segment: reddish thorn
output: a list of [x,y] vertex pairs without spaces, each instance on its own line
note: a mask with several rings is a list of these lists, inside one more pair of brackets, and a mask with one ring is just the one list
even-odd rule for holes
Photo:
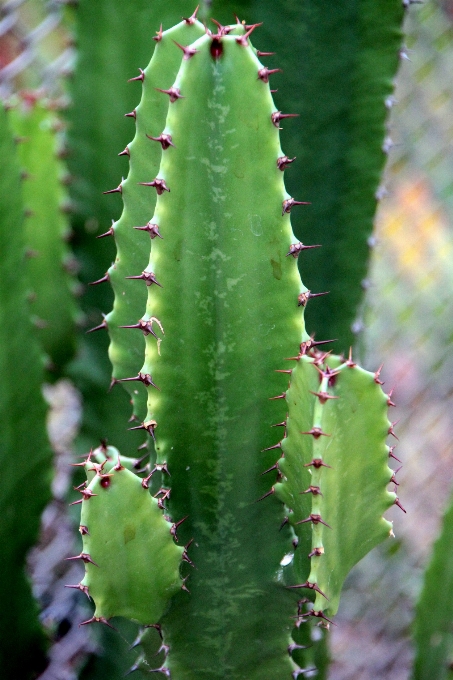
[[317,439],[321,436],[332,436],[329,434],[327,434],[323,432],[321,427],[314,426],[310,431],[302,432],[299,433],[306,435],[311,435],[316,439]]
[[157,236],[162,239],[163,238],[160,233],[158,225],[150,222],[149,222],[144,226],[137,226],[133,227],[134,229],[141,230],[145,231],[149,233],[151,239],[153,239]]
[[282,422],[275,424],[271,425],[271,427],[279,427],[281,426],[286,427],[287,424],[286,421],[282,421]]
[[161,145],[163,150],[164,150],[168,149],[170,145],[171,146],[175,148],[175,146],[172,141],[172,136],[163,132],[159,137],[154,137],[147,134],[146,137],[151,140],[154,141],[159,142]]
[[141,372],[139,372],[137,376],[128,378],[119,379],[116,381],[120,382],[135,381],[139,381],[143,383],[146,387],[152,386],[159,390],[160,391],[159,389],[154,383],[150,374],[146,374]]
[[112,377],[110,383],[108,390],[108,393],[110,393],[113,388],[116,383],[117,385],[118,380],[116,378]]
[[279,448],[281,448],[281,442],[278,442],[278,443],[274,445],[261,450],[261,452],[263,452]]
[[400,421],[398,420],[391,422],[391,424],[388,430],[388,435],[390,435],[392,436],[399,441],[399,439],[395,433],[393,429],[395,425]]
[[259,50],[258,49],[256,53],[258,57],[272,56],[276,54],[275,52],[264,52]]
[[233,27],[229,26],[224,26],[221,24],[216,20],[212,18],[211,19],[211,20],[218,28],[219,29],[216,37],[219,38],[223,36],[228,35],[233,29]]
[[98,280],[89,283],[88,285],[96,285],[100,284],[104,282],[108,282],[110,280],[108,272],[103,276],[103,277]]
[[181,591],[182,590],[186,592],[190,593],[190,591],[187,587],[186,585],[186,581],[188,577],[187,575],[186,577],[182,579]]
[[149,272],[145,270],[140,275],[130,276],[125,277],[126,279],[135,280],[143,280],[145,281],[147,286],[151,286],[152,284],[156,284],[157,286],[162,287],[162,286],[157,280],[154,273],[153,272]]
[[280,525],[279,530],[280,532],[281,530],[285,525],[289,523],[289,519],[286,515]]
[[197,53],[200,51],[190,46],[184,46],[174,40],[173,41],[183,52],[184,53],[183,60],[188,60],[192,57]]
[[103,329],[108,329],[108,326],[106,321],[105,318],[104,319],[101,324],[86,331],[87,334],[90,333]]
[[396,497],[394,501],[394,504],[398,506],[406,515],[407,513],[407,512],[400,502],[398,497]]
[[77,589],[84,593],[89,599],[91,599],[89,593],[89,591],[88,586],[80,584],[72,585],[65,585],[64,587],[73,589]]
[[147,431],[152,437],[155,441],[155,436],[154,432],[157,426],[157,422],[153,420],[148,421],[144,422],[140,425],[135,427],[129,428],[127,429],[131,431],[143,429]]
[[255,501],[256,503],[259,502],[269,496],[275,493],[275,491],[274,487],[271,487],[270,491],[269,491],[266,493],[256,501]]
[[321,296],[328,294],[329,294],[329,292],[325,292],[314,294],[310,292],[312,291],[307,290],[306,292],[299,294],[298,299],[298,306],[302,306],[305,307],[309,299],[316,297]]
[[114,630],[118,630],[112,626],[105,617],[97,617],[93,616],[93,617],[79,624],[79,627],[93,623],[101,623],[105,625],[106,625]]
[[384,364],[381,364],[379,368],[377,370],[374,375],[374,380],[377,384],[382,385],[385,383],[383,382],[379,379],[380,375],[382,369]]
[[75,490],[79,491],[83,496],[83,498],[77,501],[73,502],[69,504],[71,506],[77,504],[79,504],[86,500],[88,500],[92,497],[98,495],[93,493],[90,489],[82,489],[76,488]]
[[165,180],[157,178],[156,177],[153,181],[149,182],[143,182],[137,183],[140,185],[153,187],[155,188],[158,195],[160,195],[165,191],[170,192],[170,190],[167,186]]
[[324,548],[322,547],[315,547],[308,555],[308,557],[318,556],[318,557],[323,555],[324,553]]
[[148,624],[143,627],[148,628],[154,628],[158,633],[161,640],[163,640],[162,629],[161,625],[159,624]]
[[317,469],[321,467],[326,467],[332,469],[332,466],[330,466],[324,463],[321,458],[312,459],[311,463],[305,464],[304,463],[304,467],[308,467],[312,466],[316,468]]
[[136,119],[136,110],[134,109],[133,111],[128,113],[124,114],[124,117],[129,117],[134,118],[135,121]]
[[186,18],[183,17],[183,21],[188,25],[192,25],[195,23],[197,16],[196,16],[199,9],[199,5],[198,5],[193,13],[190,17]]
[[130,157],[130,152],[128,146],[126,146],[124,150],[122,152],[118,153],[118,156],[126,156]]
[[142,330],[145,336],[152,334],[155,338],[159,338],[153,329],[153,324],[155,321],[158,325],[162,333],[165,334],[163,327],[159,320],[155,317],[151,317],[151,318],[147,320],[143,319],[139,320],[136,324],[130,325],[119,326],[119,328],[123,328],[138,329]]
[[[336,377],[339,373],[338,369],[332,369],[327,365],[322,368],[315,363],[313,365],[320,375],[320,379],[328,379],[329,386],[332,386]],[[313,342],[312,345],[321,344],[320,342]],[[331,341],[324,341],[327,342],[333,342]]]
[[278,88],[274,89],[270,89],[270,92],[273,93],[274,93],[278,92]]
[[352,347],[350,347],[349,352],[348,360],[346,362],[346,366],[353,368],[357,365],[352,359]]
[[255,29],[256,28],[262,25],[262,21],[261,23],[256,24],[249,26],[251,27],[246,26],[246,29],[248,29],[245,34],[236,38],[236,43],[244,47],[248,47],[248,38]]
[[88,527],[87,527],[84,525],[80,525],[79,527],[79,531],[83,537],[83,535],[89,535],[89,532]]
[[269,398],[269,400],[285,399],[286,398],[286,394],[285,392],[280,395],[278,395],[274,397]]
[[274,470],[278,470],[278,462],[271,467],[265,471],[261,473],[261,477],[262,476]]
[[329,393],[325,392],[315,392],[310,390],[310,393],[318,397],[321,404],[325,404],[328,399],[336,399],[340,398],[338,396],[330,395]]
[[311,205],[311,203],[309,202],[297,201],[292,198],[288,198],[290,199],[285,199],[282,203],[282,216],[286,214],[286,213],[290,213],[293,206],[298,205]]
[[163,32],[162,28],[162,24],[161,23],[159,31],[156,31],[156,36],[152,36],[154,37],[152,39],[157,42],[161,41],[162,39]]
[[393,387],[389,392],[387,396],[387,405],[390,407],[395,407],[396,405],[391,399],[394,389]]
[[325,594],[320,590],[316,583],[312,583],[307,580],[307,581],[302,584],[292,586],[288,586],[286,587],[290,589],[294,589],[307,588],[313,590],[318,593],[322,595],[326,600],[329,600]]
[[311,522],[316,525],[320,523],[329,528],[332,528],[327,523],[322,520],[321,515],[317,514],[311,513],[308,518],[296,522],[296,524],[299,524]]
[[176,542],[178,541],[177,534],[177,530],[182,523],[188,518],[188,515],[175,523],[174,522],[172,526],[170,529],[170,534],[174,537]]
[[112,225],[109,230],[102,234],[97,236],[96,238],[103,238],[108,236],[112,236],[114,235],[114,231],[113,226],[115,223],[114,219],[113,221],[112,219]]
[[286,168],[286,167],[292,163],[296,160],[296,157],[290,158],[285,155],[283,156],[278,158],[276,164],[277,162],[277,168],[283,172]]
[[158,91],[169,95],[170,99],[170,102],[173,103],[178,99],[180,98],[184,98],[180,93],[180,92],[179,88],[172,87],[167,90],[159,88],[154,88]]
[[396,475],[402,468],[402,466],[400,466],[397,470],[393,471],[393,473],[389,481],[389,483],[393,483],[396,485],[394,486],[399,486],[399,481],[398,483],[396,479]]
[[389,447],[389,457],[390,457],[398,461],[398,462],[402,462],[401,460],[394,455],[393,451],[396,446],[397,445]]
[[72,560],[76,560],[80,559],[85,563],[90,563],[97,567],[100,565],[98,565],[92,560],[90,554],[81,552],[79,555],[65,558],[65,560],[69,561]]
[[273,74],[278,72],[282,72],[282,69],[277,68],[275,69],[269,69],[266,67],[264,67],[258,70],[258,79],[262,80],[265,84],[269,82],[269,76]]
[[316,496],[316,495],[320,495],[323,496],[323,495],[320,490],[320,487],[318,486],[309,486],[305,491],[301,492],[300,493],[300,494],[304,494],[311,493]]
[[93,452],[92,448],[88,454],[87,453],[87,458],[82,462],[75,464],[70,464],[71,466],[75,466],[75,467],[79,466],[83,467],[88,463],[91,461],[91,456]]
[[140,75],[137,76],[129,79],[127,82],[141,81],[143,82],[145,78],[145,72],[141,68],[137,69],[140,71]]
[[298,257],[299,253],[303,250],[321,247],[321,245],[313,245],[307,246],[300,242],[299,242],[295,244],[291,244],[290,248],[286,256],[290,256],[291,254],[296,260]]
[[282,119],[295,117],[299,117],[300,114],[284,114],[280,112],[282,111],[276,111],[271,114],[271,120],[275,127],[279,128],[279,123]]
[[325,616],[321,610],[317,611],[312,610],[305,615],[309,616],[313,616],[324,620],[336,626],[336,624],[330,619]]
[[287,374],[292,374],[292,369],[287,369],[289,370],[283,369],[275,369],[275,373],[276,372]]
[[104,195],[109,194],[118,193],[122,193],[122,183],[120,183],[117,188],[107,191],[103,192]]

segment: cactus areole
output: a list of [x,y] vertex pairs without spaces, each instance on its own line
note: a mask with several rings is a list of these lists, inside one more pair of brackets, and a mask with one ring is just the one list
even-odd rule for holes
[[249,39],[255,26],[233,25],[210,32],[196,20],[196,14],[169,30],[157,32],[153,59],[139,75],[143,97],[134,112],[136,134],[126,151],[130,173],[119,185],[125,209],[110,231],[117,245],[117,258],[107,274],[115,292],[114,308],[101,325],[109,331],[114,383],[122,382],[132,397],[136,429],[142,428],[151,450],[144,472],[136,474],[136,461],[100,449],[86,461],[88,484],[81,491],[83,550],[76,558],[86,563],[86,576],[77,587],[94,598],[96,609],[90,622],[110,623],[111,616],[127,616],[145,626],[139,637],[143,651],[132,670],[155,671],[175,680],[227,678],[231,680],[279,680],[295,678],[312,664],[311,621],[326,627],[337,610],[342,583],[351,566],[391,532],[391,524],[381,517],[397,498],[385,489],[390,482],[387,401],[376,376],[322,350],[325,344],[306,335],[303,310],[317,295],[301,283],[296,259],[311,256],[303,251],[319,245],[295,241],[289,215],[303,203],[285,192],[284,171],[293,161],[280,147],[279,128],[289,114],[276,110],[268,81],[275,71],[262,64]]

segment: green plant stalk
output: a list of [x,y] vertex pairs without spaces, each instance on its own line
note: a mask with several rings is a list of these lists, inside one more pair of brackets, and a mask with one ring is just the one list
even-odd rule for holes
[[[163,237],[152,239],[150,263],[142,272],[139,262],[134,285],[148,290],[147,312],[121,330],[125,338],[144,330],[146,348],[144,365],[125,382],[143,383],[148,389],[148,414],[137,427],[148,432],[155,445],[155,455],[144,480],[174,522],[173,533],[196,568],[188,579],[189,594],[183,589],[170,597],[168,609],[157,622],[154,611],[131,615],[142,623],[161,626],[165,645],[158,660],[145,649],[136,666],[184,680],[194,678],[295,678],[314,653],[299,648],[310,636],[306,621],[314,616],[325,622],[337,609],[341,585],[348,570],[365,552],[389,535],[391,525],[382,519],[382,512],[398,500],[385,489],[391,478],[385,441],[392,427],[385,414],[388,397],[381,392],[379,378],[346,361],[320,353],[304,329],[303,312],[311,297],[317,297],[300,282],[296,257],[307,258],[303,244],[294,241],[289,216],[296,203],[285,190],[282,173],[289,162],[280,147],[278,127],[282,118],[273,103],[266,72],[240,25],[213,35],[208,33],[184,50],[180,68],[170,92],[160,93],[169,103],[165,126],[161,131],[161,164],[156,176],[152,165],[124,195],[125,203],[141,204],[149,191],[158,193],[154,213],[149,219]],[[99,568],[95,620],[124,613],[108,594],[111,570],[122,572],[126,592],[132,579],[123,561],[111,557],[111,568]],[[82,489],[82,510],[110,498],[98,486],[107,474],[99,465],[87,491]],[[102,545],[85,534],[89,579],[97,571],[89,559]],[[283,369],[292,379],[287,392],[281,366],[286,358],[296,355],[296,369]],[[129,160],[150,142],[138,134]],[[298,589],[315,600],[313,609],[304,609]],[[324,530],[324,516],[335,526],[332,539]],[[314,486],[323,493],[306,493],[311,469]],[[357,497],[352,508],[348,477],[352,478]],[[126,249],[118,257],[133,265],[133,254]],[[278,474],[274,486],[264,474],[273,470]],[[142,112],[146,112],[147,79],[145,74]],[[172,37],[169,31],[160,36],[159,47]],[[276,426],[283,427],[284,436],[276,442]],[[101,511],[93,512],[90,524],[96,525]],[[367,478],[370,465],[376,473],[374,482]],[[182,567],[183,586],[191,565]],[[119,521],[111,521],[112,542]],[[155,649],[144,632],[141,642]],[[142,125],[140,109],[135,112],[137,126]]]
[[[68,166],[74,181],[70,187],[74,213],[70,216],[74,236],[72,246],[80,266],[80,279],[87,287],[81,303],[86,319],[86,330],[99,325],[103,320],[101,314],[112,310],[112,294],[110,285],[87,286],[105,275],[115,258],[115,243],[113,238],[92,238],[107,232],[121,211],[121,197],[102,194],[119,185],[122,175],[127,176],[127,156],[112,157],[112,151],[120,154],[131,141],[131,121],[123,116],[137,105],[137,83],[129,82],[148,63],[152,40],[162,21],[165,30],[192,13],[194,8],[190,0],[152,0],[136,0],[126,3],[116,0],[81,0],[76,11],[77,67],[71,83],[72,106],[68,110]],[[124,449],[142,444],[142,436],[126,434],[122,424],[130,415],[129,399],[122,390],[114,389],[108,401],[105,397],[111,378],[111,365],[107,356],[108,337],[101,332],[86,335],[80,339],[77,360],[71,364],[69,372],[84,396],[84,419],[78,441],[79,451],[83,451],[101,436],[106,437]]]
[[22,193],[19,165],[12,136],[9,130],[4,109],[0,106],[0,154],[4,163],[0,187],[0,327],[0,376],[2,388],[0,394],[0,461],[2,476],[0,539],[3,550],[0,566],[0,578],[3,613],[0,623],[0,666],[4,680],[36,677],[45,667],[45,640],[38,621],[37,610],[24,569],[27,552],[37,540],[40,515],[50,497],[50,483],[52,466],[51,455],[45,428],[46,408],[41,393],[43,376],[42,359],[35,332],[29,319],[25,277],[18,275],[26,269]]
[[324,246],[301,262],[300,276],[315,290],[331,291],[321,305],[312,305],[307,311],[307,329],[318,337],[337,338],[336,350],[345,352],[357,341],[351,325],[360,319],[367,274],[374,217],[381,190],[382,173],[391,144],[387,123],[402,46],[405,3],[400,0],[346,0],[330,3],[328,12],[324,0],[288,0],[283,4],[264,0],[213,0],[210,13],[222,22],[230,22],[234,12],[251,24],[258,15],[263,24],[255,43],[258,48],[276,54],[262,59],[271,68],[281,67],[282,72],[274,76],[275,100],[278,110],[299,114],[298,124],[282,129],[282,145],[297,159],[288,171],[286,181],[290,195],[303,195],[311,204],[310,208],[293,216],[294,233],[303,241],[314,238]]
[[77,307],[75,302],[76,282],[73,271],[76,264],[66,243],[69,236],[69,223],[68,219],[69,199],[64,183],[67,178],[67,172],[61,157],[63,124],[58,117],[53,103],[45,100],[38,94],[28,93],[12,101],[9,116],[12,128],[16,136],[24,140],[17,148],[24,178],[23,193],[27,214],[25,236],[28,256],[27,275],[31,314],[37,328],[38,336],[48,357],[50,375],[59,374],[75,352],[75,326],[77,318]]
[[451,677],[452,671],[453,634],[451,628],[453,609],[453,506],[451,499],[444,516],[441,531],[434,545],[433,552],[424,576],[424,582],[417,606],[414,622],[413,633],[416,654],[411,677],[415,680],[424,680],[430,678],[445,680]]

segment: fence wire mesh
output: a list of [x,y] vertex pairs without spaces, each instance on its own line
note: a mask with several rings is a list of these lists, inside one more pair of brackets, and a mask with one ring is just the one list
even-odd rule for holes
[[[406,21],[406,45],[397,81],[389,128],[389,163],[384,180],[385,191],[376,219],[375,243],[368,283],[369,287],[363,317],[364,329],[362,343],[365,347],[367,368],[374,370],[384,361],[382,374],[388,388],[394,387],[396,432],[400,439],[394,452],[404,464],[398,475],[398,494],[407,514],[394,507],[387,515],[394,523],[395,538],[370,554],[349,576],[331,638],[333,660],[329,680],[375,680],[386,678],[405,680],[409,678],[413,655],[410,637],[414,608],[421,586],[422,578],[450,491],[453,478],[453,300],[453,244],[452,233],[453,199],[453,6],[451,2],[428,2],[410,7]],[[401,465],[393,460],[394,469]]]
[[[453,438],[453,301],[453,241],[452,237],[453,191],[453,0],[433,0],[410,7],[405,21],[406,43],[399,72],[386,145],[390,152],[383,196],[376,220],[375,245],[368,281],[367,299],[356,327],[365,327],[360,342],[367,367],[374,370],[384,361],[383,380],[394,389],[396,432],[400,440],[394,453],[405,463],[398,475],[398,495],[407,512],[406,516],[396,507],[386,515],[393,520],[396,537],[369,555],[353,571],[347,581],[335,626],[331,629],[332,659],[329,680],[408,680],[413,654],[410,638],[411,621],[423,574],[453,482],[452,448]],[[0,0],[0,100],[20,88],[44,87],[54,95],[60,95],[59,75],[72,70],[75,52],[67,31],[61,25],[63,8],[73,0]],[[70,672],[77,664],[66,661],[67,678],[76,676]]]
[[0,3],[0,99],[4,99],[19,89],[44,88],[49,95],[58,96],[62,95],[60,76],[71,73],[75,58],[75,49],[68,32],[62,25],[65,5],[74,4],[73,0],[7,0]]

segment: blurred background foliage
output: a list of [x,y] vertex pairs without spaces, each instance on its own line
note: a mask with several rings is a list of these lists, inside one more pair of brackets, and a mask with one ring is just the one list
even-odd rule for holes
[[[422,577],[452,484],[453,402],[453,304],[452,300],[453,136],[453,1],[429,0],[412,6],[405,19],[406,41],[392,104],[386,146],[389,156],[373,238],[371,266],[364,284],[367,293],[354,325],[358,348],[367,367],[374,370],[382,363],[386,387],[395,387],[397,431],[400,441],[395,452],[405,465],[399,474],[401,500],[408,511],[404,518],[392,510],[388,516],[395,521],[395,540],[374,551],[350,574],[331,636],[333,661],[329,676],[332,680],[375,680],[390,677],[394,680],[407,680],[412,663],[411,624]],[[71,526],[64,509],[71,480],[66,467],[80,422],[80,399],[70,382],[60,383],[47,396],[53,404],[53,442],[60,462],[54,487],[54,504],[44,517],[43,542],[29,560],[35,591],[43,608],[42,619],[55,642],[51,666],[41,678],[76,678],[78,667],[97,646],[91,631],[77,629],[82,603],[62,585],[78,579],[60,566],[71,540]],[[69,87],[58,76],[72,73],[76,52],[74,41],[75,3],[65,0],[9,0],[0,2],[0,98],[18,90],[43,87],[63,105],[69,105]],[[90,346],[83,342],[71,375],[79,385],[105,396],[106,338],[99,338]],[[137,103],[137,89],[122,82],[117,92],[118,130],[110,131],[127,142],[131,134],[130,122],[121,117]],[[83,260],[83,239],[98,233],[99,223],[78,208],[73,217],[74,245]],[[120,205],[110,197],[90,196],[100,221],[119,216]],[[85,415],[84,434],[78,441],[82,451],[97,437],[99,419],[109,418],[109,413]],[[114,156],[125,146],[115,140],[106,161],[114,181],[102,190],[115,187],[122,167],[126,173],[125,161]],[[82,261],[84,282],[101,277],[103,263]],[[108,406],[109,412],[128,411],[126,395],[113,391]],[[72,199],[79,207],[88,196],[89,183],[72,185]],[[130,77],[147,61],[148,44],[141,60],[134,55],[131,60]],[[89,296],[85,301],[86,324],[97,324]],[[113,256],[100,240],[99,251],[107,269]],[[91,661],[83,677],[101,677],[96,661]],[[78,128],[77,112],[69,107],[70,135]],[[110,679],[120,677],[114,655],[108,669]],[[144,21],[140,29],[149,37],[157,29]],[[112,47],[112,70],[117,58],[127,58]],[[126,626],[120,634],[131,642],[132,631]],[[124,426],[118,417],[117,437],[120,442]],[[108,311],[111,303],[107,289],[104,310]],[[175,21],[184,13],[175,5]],[[124,21],[119,17],[107,17],[111,22]],[[145,15],[147,0],[140,0]]]

